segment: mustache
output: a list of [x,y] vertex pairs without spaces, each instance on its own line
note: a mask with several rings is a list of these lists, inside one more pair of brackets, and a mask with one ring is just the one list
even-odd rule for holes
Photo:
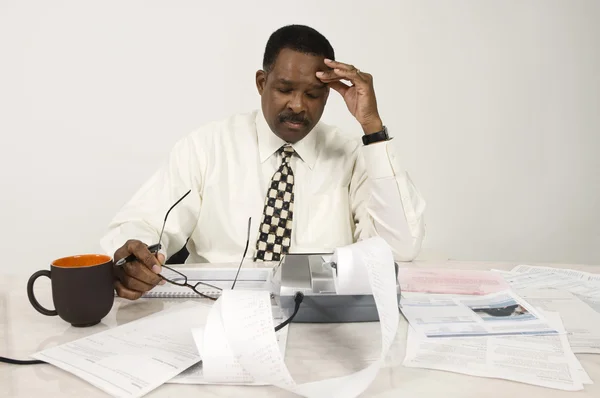
[[297,114],[290,112],[284,112],[286,113],[281,113],[278,117],[281,123],[285,122],[300,123],[304,125],[309,125],[310,121],[306,116],[304,113]]

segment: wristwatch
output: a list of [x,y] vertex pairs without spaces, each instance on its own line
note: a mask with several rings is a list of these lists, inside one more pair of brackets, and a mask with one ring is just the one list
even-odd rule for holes
[[388,132],[386,127],[384,125],[383,130],[373,133],[369,134],[365,134],[362,136],[362,140],[364,145],[367,145],[378,142],[385,141],[389,140],[389,137]]

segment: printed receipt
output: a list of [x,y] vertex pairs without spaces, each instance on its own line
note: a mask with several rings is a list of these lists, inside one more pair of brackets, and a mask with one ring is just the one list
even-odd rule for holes
[[365,266],[379,315],[381,331],[381,354],[378,359],[366,368],[350,375],[303,384],[297,384],[284,363],[283,356],[278,346],[272,314],[269,293],[264,291],[224,291],[222,296],[213,306],[208,316],[202,340],[197,347],[202,354],[204,378],[209,382],[217,384],[226,383],[253,383],[270,384],[309,398],[331,397],[348,398],[359,396],[372,383],[383,363],[397,333],[399,316],[393,256],[389,247],[382,238],[377,237],[348,246],[352,251],[354,261]]
[[[167,382],[177,384],[218,384],[213,382],[209,382],[205,379],[203,369],[203,362],[198,363]],[[266,385],[266,383],[257,382],[253,382],[251,377],[248,373],[244,371],[239,362],[235,362],[238,368],[234,373],[239,377],[224,376],[231,381],[222,384],[233,385]],[[283,357],[285,355],[289,326],[287,325],[276,332],[279,348]],[[200,356],[203,356],[203,342],[204,328],[192,329],[192,334],[199,349]],[[230,357],[228,360],[231,361]]]

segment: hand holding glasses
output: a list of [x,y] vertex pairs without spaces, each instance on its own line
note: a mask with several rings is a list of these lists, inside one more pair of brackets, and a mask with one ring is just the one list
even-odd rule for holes
[[[176,202],[167,212],[164,219],[162,229],[159,238],[159,243],[151,246],[145,246],[142,242],[136,241],[138,245],[137,251],[131,251],[129,255],[120,257],[120,259],[115,262],[116,268],[126,270],[129,264],[134,264],[140,260],[145,264],[149,264],[153,268],[152,263],[156,258],[153,253],[160,251],[160,244],[166,221],[171,210],[188,195],[192,191],[188,191],[185,195]],[[159,273],[154,275],[161,280],[177,286],[186,287],[197,293],[201,297],[216,300],[217,298],[205,294],[200,291],[198,287],[202,285],[208,286],[212,289],[223,290],[216,286],[200,281],[193,284],[188,283],[188,278],[180,272],[163,264],[162,267],[172,272],[169,279]],[[296,292],[294,300],[295,306],[293,313],[285,320],[275,327],[276,332],[283,328],[291,322],[298,312],[304,296],[301,292]],[[248,220],[247,238],[244,251],[234,279],[231,288],[234,288],[242,265],[248,249],[249,243],[251,224],[251,216]],[[140,292],[136,299],[143,294]],[[140,258],[139,252],[142,253]]]
[[[200,296],[213,300],[217,299],[201,292],[199,286],[204,285],[213,289],[222,290],[221,288],[199,281],[192,285],[188,281],[188,277],[176,270],[163,264],[164,258],[162,254],[157,254],[161,248],[162,235],[170,212],[178,204],[192,191],[190,190],[169,208],[165,216],[157,244],[147,246],[142,242],[135,240],[128,241],[125,245],[115,252],[115,269],[118,279],[115,283],[117,294],[121,297],[135,300],[158,284],[169,283],[178,286],[189,288]],[[233,290],[248,249],[251,224],[251,218],[249,218],[246,243],[242,258],[232,285]],[[161,275],[162,268],[169,270],[168,277]]]

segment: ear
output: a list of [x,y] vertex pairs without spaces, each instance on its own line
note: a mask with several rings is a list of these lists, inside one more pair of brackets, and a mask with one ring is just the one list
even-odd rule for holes
[[267,78],[267,73],[263,70],[258,70],[256,73],[256,85],[259,93],[262,97],[265,87]]

